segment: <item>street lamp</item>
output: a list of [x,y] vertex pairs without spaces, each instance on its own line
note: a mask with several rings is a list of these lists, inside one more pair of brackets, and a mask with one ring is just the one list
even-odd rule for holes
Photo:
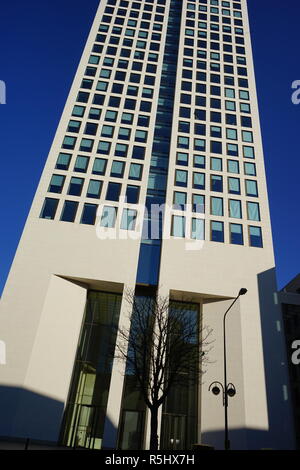
[[225,322],[227,314],[241,295],[245,295],[247,292],[247,288],[241,288],[238,295],[226,311],[223,318],[223,335],[224,357],[224,386],[221,382],[215,381],[210,384],[209,389],[215,396],[219,395],[222,389],[223,404],[224,408],[225,420],[225,435],[224,446],[225,450],[230,450],[230,442],[228,436],[228,396],[231,397],[235,396],[236,392],[235,386],[231,383],[227,384],[227,368],[226,345],[226,324]]

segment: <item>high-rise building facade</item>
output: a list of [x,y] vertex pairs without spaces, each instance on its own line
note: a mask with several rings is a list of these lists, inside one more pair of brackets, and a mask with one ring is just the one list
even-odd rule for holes
[[162,408],[160,416],[160,447],[186,449],[201,442],[224,448],[224,410],[222,400],[208,390],[211,381],[223,381],[223,314],[242,287],[248,288],[248,294],[240,298],[228,316],[227,346],[228,380],[236,386],[237,394],[229,401],[229,424],[231,447],[237,449],[294,448],[284,341],[281,326],[281,312],[275,296],[276,288],[272,239],[246,0],[102,0],[100,4],[46,163],[1,301],[0,331],[7,348],[7,364],[1,371],[0,436],[29,438],[91,448],[145,449],[149,444],[149,415],[123,364],[111,361],[109,352],[117,342],[115,326],[127,319],[128,307],[122,295],[125,288],[135,289],[137,295],[150,296],[157,291],[175,301],[185,302],[200,325],[208,325],[213,331],[209,361],[200,386],[169,398]]

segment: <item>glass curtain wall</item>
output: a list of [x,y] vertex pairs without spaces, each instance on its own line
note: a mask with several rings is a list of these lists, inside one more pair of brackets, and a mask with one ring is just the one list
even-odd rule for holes
[[116,336],[122,296],[118,294],[90,291],[88,295],[84,322],[81,333],[66,412],[62,444],[77,448],[101,449],[109,390],[110,386],[113,356],[116,340]]

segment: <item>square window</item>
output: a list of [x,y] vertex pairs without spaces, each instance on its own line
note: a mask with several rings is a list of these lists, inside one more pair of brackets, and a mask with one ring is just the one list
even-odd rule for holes
[[129,185],[128,184],[126,191],[126,202],[130,204],[138,204],[139,200],[140,188],[139,186]]
[[238,245],[242,245],[244,244],[243,237],[243,229],[242,225],[238,224],[232,224],[231,222],[230,227],[230,243],[233,244]]
[[86,196],[89,198],[99,198],[100,196],[101,191],[102,187],[102,181],[96,180],[90,180],[89,183],[88,187],[87,194]]
[[70,183],[68,191],[68,195],[79,196],[80,196],[82,191],[84,180],[85,179],[74,177],[72,177]]
[[63,209],[61,214],[60,221],[69,222],[74,222],[78,208],[78,202],[72,201],[67,201],[67,199],[64,203]]
[[104,175],[106,171],[107,161],[106,159],[96,158],[95,159],[92,171],[92,173],[98,175]]
[[94,225],[95,223],[98,206],[94,204],[84,204],[84,205],[80,222],[82,224],[90,225]]
[[68,170],[72,155],[71,154],[61,153],[60,153],[57,160],[55,168],[61,170]]
[[219,242],[224,243],[224,226],[223,222],[213,221],[211,223],[211,241]]
[[120,228],[124,230],[135,230],[136,221],[137,215],[137,211],[132,209],[124,209],[122,215]]
[[48,192],[57,193],[61,193],[62,191],[65,179],[65,176],[61,175],[53,174],[55,175],[52,175],[50,183],[48,188]]
[[142,177],[143,165],[135,163],[131,163],[129,171],[129,175],[128,178],[130,179],[137,180],[141,180]]
[[120,194],[122,185],[120,183],[110,182],[108,185],[106,196],[106,200],[117,201],[119,201]]
[[54,220],[57,208],[59,201],[58,199],[48,198],[46,198],[44,202],[43,207],[41,211],[40,218],[51,220]]

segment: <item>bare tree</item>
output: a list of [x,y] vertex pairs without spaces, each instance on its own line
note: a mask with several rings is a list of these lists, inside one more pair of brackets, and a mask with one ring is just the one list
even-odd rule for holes
[[134,291],[126,290],[125,297],[130,309],[128,327],[119,326],[115,357],[125,361],[127,369],[135,378],[146,405],[149,409],[151,415],[150,450],[158,450],[158,409],[164,402],[172,387],[179,385],[188,387],[200,379],[203,371],[202,367],[207,358],[204,349],[208,344],[207,340],[210,330],[205,327],[199,329],[199,319],[192,315],[187,303],[173,301],[166,297],[150,297],[136,296]]

